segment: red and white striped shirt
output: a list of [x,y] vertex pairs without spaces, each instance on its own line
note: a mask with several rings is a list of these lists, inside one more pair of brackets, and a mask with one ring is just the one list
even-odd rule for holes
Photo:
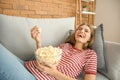
[[[59,46],[62,50],[63,51],[61,60],[59,64],[57,66],[57,70],[64,74],[73,78],[76,78],[76,80],[82,71],[83,71],[87,74],[95,74],[96,76],[97,62],[97,56],[94,50],[89,49],[82,51],[75,48],[70,44],[68,43],[64,43],[66,44],[63,44]],[[25,65],[30,72],[35,76],[37,80],[56,80],[55,77],[52,76],[41,72],[34,66],[36,66],[35,61],[28,61],[24,63],[26,64]]]

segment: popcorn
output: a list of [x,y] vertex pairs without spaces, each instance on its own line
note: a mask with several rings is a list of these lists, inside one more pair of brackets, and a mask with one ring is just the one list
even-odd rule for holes
[[60,59],[61,59],[62,49],[50,46],[46,47],[45,47],[37,49],[35,55],[36,53],[36,58],[39,62],[40,61],[41,64],[44,64],[44,62],[55,66],[59,63]]

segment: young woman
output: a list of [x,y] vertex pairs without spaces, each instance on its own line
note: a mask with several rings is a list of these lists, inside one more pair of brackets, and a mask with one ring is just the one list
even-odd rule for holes
[[[83,70],[85,72],[85,76],[84,80],[95,80],[96,76],[97,61],[97,57],[95,51],[91,49],[92,45],[94,41],[94,29],[90,26],[86,24],[82,24],[74,31],[76,32],[72,34],[65,42],[65,43],[60,45],[59,47],[63,50],[62,57],[62,58],[60,62],[56,68],[53,67],[53,66],[46,63],[46,65],[42,65],[39,63],[35,61],[29,61],[25,63],[26,66],[31,73],[39,80],[71,80],[77,80],[78,77]],[[37,48],[39,48],[41,47],[40,34],[38,27],[34,27],[31,31],[31,35],[32,37],[36,42]]]
[[[60,47],[62,50],[63,51],[61,60],[59,64],[58,64],[56,68],[49,64],[45,63],[45,65],[41,65],[41,64],[34,60],[25,62],[21,60],[14,55],[12,54],[8,51],[6,53],[6,50],[0,45],[3,49],[2,50],[0,53],[0,80],[36,80],[77,80],[78,77],[84,70],[85,74],[84,80],[95,80],[97,71],[97,57],[95,51],[91,49],[91,47],[94,41],[94,29],[90,26],[86,24],[81,24],[70,37],[66,40],[64,44],[61,44],[57,47]],[[33,27],[31,30],[31,34],[32,38],[36,41],[37,48],[39,48],[41,47],[41,43],[40,34],[38,27]]]

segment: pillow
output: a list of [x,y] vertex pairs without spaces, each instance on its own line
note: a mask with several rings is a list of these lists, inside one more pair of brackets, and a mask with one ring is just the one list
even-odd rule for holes
[[95,30],[95,41],[93,45],[93,48],[96,52],[98,57],[98,61],[97,68],[98,72],[102,73],[106,73],[107,71],[106,57],[105,50],[105,46],[103,32],[103,24],[100,24]]
[[[93,48],[97,54],[98,58],[98,62],[97,67],[98,72],[102,73],[106,73],[107,71],[106,59],[105,50],[104,38],[103,33],[103,24],[101,24],[96,28],[95,29],[95,41],[93,45]],[[71,35],[74,31],[75,30],[69,30],[69,35]]]
[[10,80],[8,79],[13,80],[33,80],[31,79],[35,80],[34,76],[30,73],[29,72],[24,66],[23,60],[22,62],[18,57],[17,57],[14,55],[6,48],[0,43],[0,80]]
[[41,36],[42,44],[43,48],[45,46],[51,45],[54,46],[58,46],[60,44],[64,42],[65,37],[67,37],[68,36],[67,31],[70,29],[74,29],[74,23],[75,19],[74,17],[62,18],[29,18],[25,17],[11,16],[6,15],[2,14],[0,14],[0,42],[8,49],[13,53],[23,60],[27,60],[31,59],[32,56],[34,56],[34,53],[36,49],[35,40],[32,39],[30,34],[30,30],[36,25],[42,29]]

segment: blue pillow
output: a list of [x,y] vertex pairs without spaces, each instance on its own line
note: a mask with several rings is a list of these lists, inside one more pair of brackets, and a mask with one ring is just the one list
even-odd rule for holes
[[26,71],[28,70],[24,67],[23,62],[24,61],[22,61],[17,57],[14,55],[7,49],[1,44],[0,45],[0,80],[35,80],[35,77],[30,73],[28,72],[30,71]]

